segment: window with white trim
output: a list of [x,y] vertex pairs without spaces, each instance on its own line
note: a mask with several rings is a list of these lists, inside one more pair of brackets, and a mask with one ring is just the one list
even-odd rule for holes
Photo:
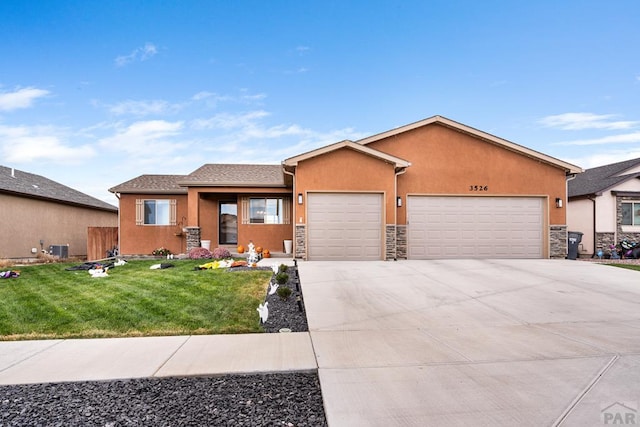
[[176,199],[136,199],[136,225],[176,225]]
[[621,225],[640,226],[640,202],[621,202],[622,220]]
[[290,224],[290,219],[291,199],[288,197],[242,197],[242,224]]

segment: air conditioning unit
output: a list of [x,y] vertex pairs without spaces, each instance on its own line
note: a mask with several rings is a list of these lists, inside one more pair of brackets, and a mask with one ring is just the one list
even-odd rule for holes
[[68,258],[68,254],[69,246],[67,245],[50,245],[49,248],[49,254],[54,256],[58,256],[60,258]]

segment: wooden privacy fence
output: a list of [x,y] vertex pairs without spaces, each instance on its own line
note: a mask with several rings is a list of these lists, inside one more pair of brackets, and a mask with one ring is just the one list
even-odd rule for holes
[[87,260],[97,260],[107,258],[107,252],[112,250],[118,246],[118,227],[88,227],[87,250]]

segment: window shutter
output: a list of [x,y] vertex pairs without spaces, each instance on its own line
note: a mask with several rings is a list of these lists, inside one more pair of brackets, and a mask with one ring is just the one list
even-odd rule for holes
[[249,197],[242,197],[241,200],[241,216],[242,214],[241,223],[244,224],[248,224],[250,223],[249,202]]
[[143,225],[144,223],[144,200],[142,199],[136,199],[136,225]]
[[170,202],[170,225],[176,225],[177,221],[176,219],[177,215],[176,216],[177,208],[177,200],[175,199],[171,199]]
[[287,197],[283,197],[283,224],[290,224],[291,222],[291,208],[292,210],[291,198]]

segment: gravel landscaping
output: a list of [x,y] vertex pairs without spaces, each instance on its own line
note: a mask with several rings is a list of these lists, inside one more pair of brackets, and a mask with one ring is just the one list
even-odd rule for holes
[[[305,372],[179,378],[152,378],[112,381],[82,382],[6,386],[0,386],[0,426],[259,426],[326,426],[321,391],[317,373]],[[285,302],[276,294],[266,296],[269,311],[268,319],[264,326],[266,333],[279,333],[284,328],[293,332],[307,331],[308,327],[296,267],[288,267],[289,281],[284,285],[293,291]]]

